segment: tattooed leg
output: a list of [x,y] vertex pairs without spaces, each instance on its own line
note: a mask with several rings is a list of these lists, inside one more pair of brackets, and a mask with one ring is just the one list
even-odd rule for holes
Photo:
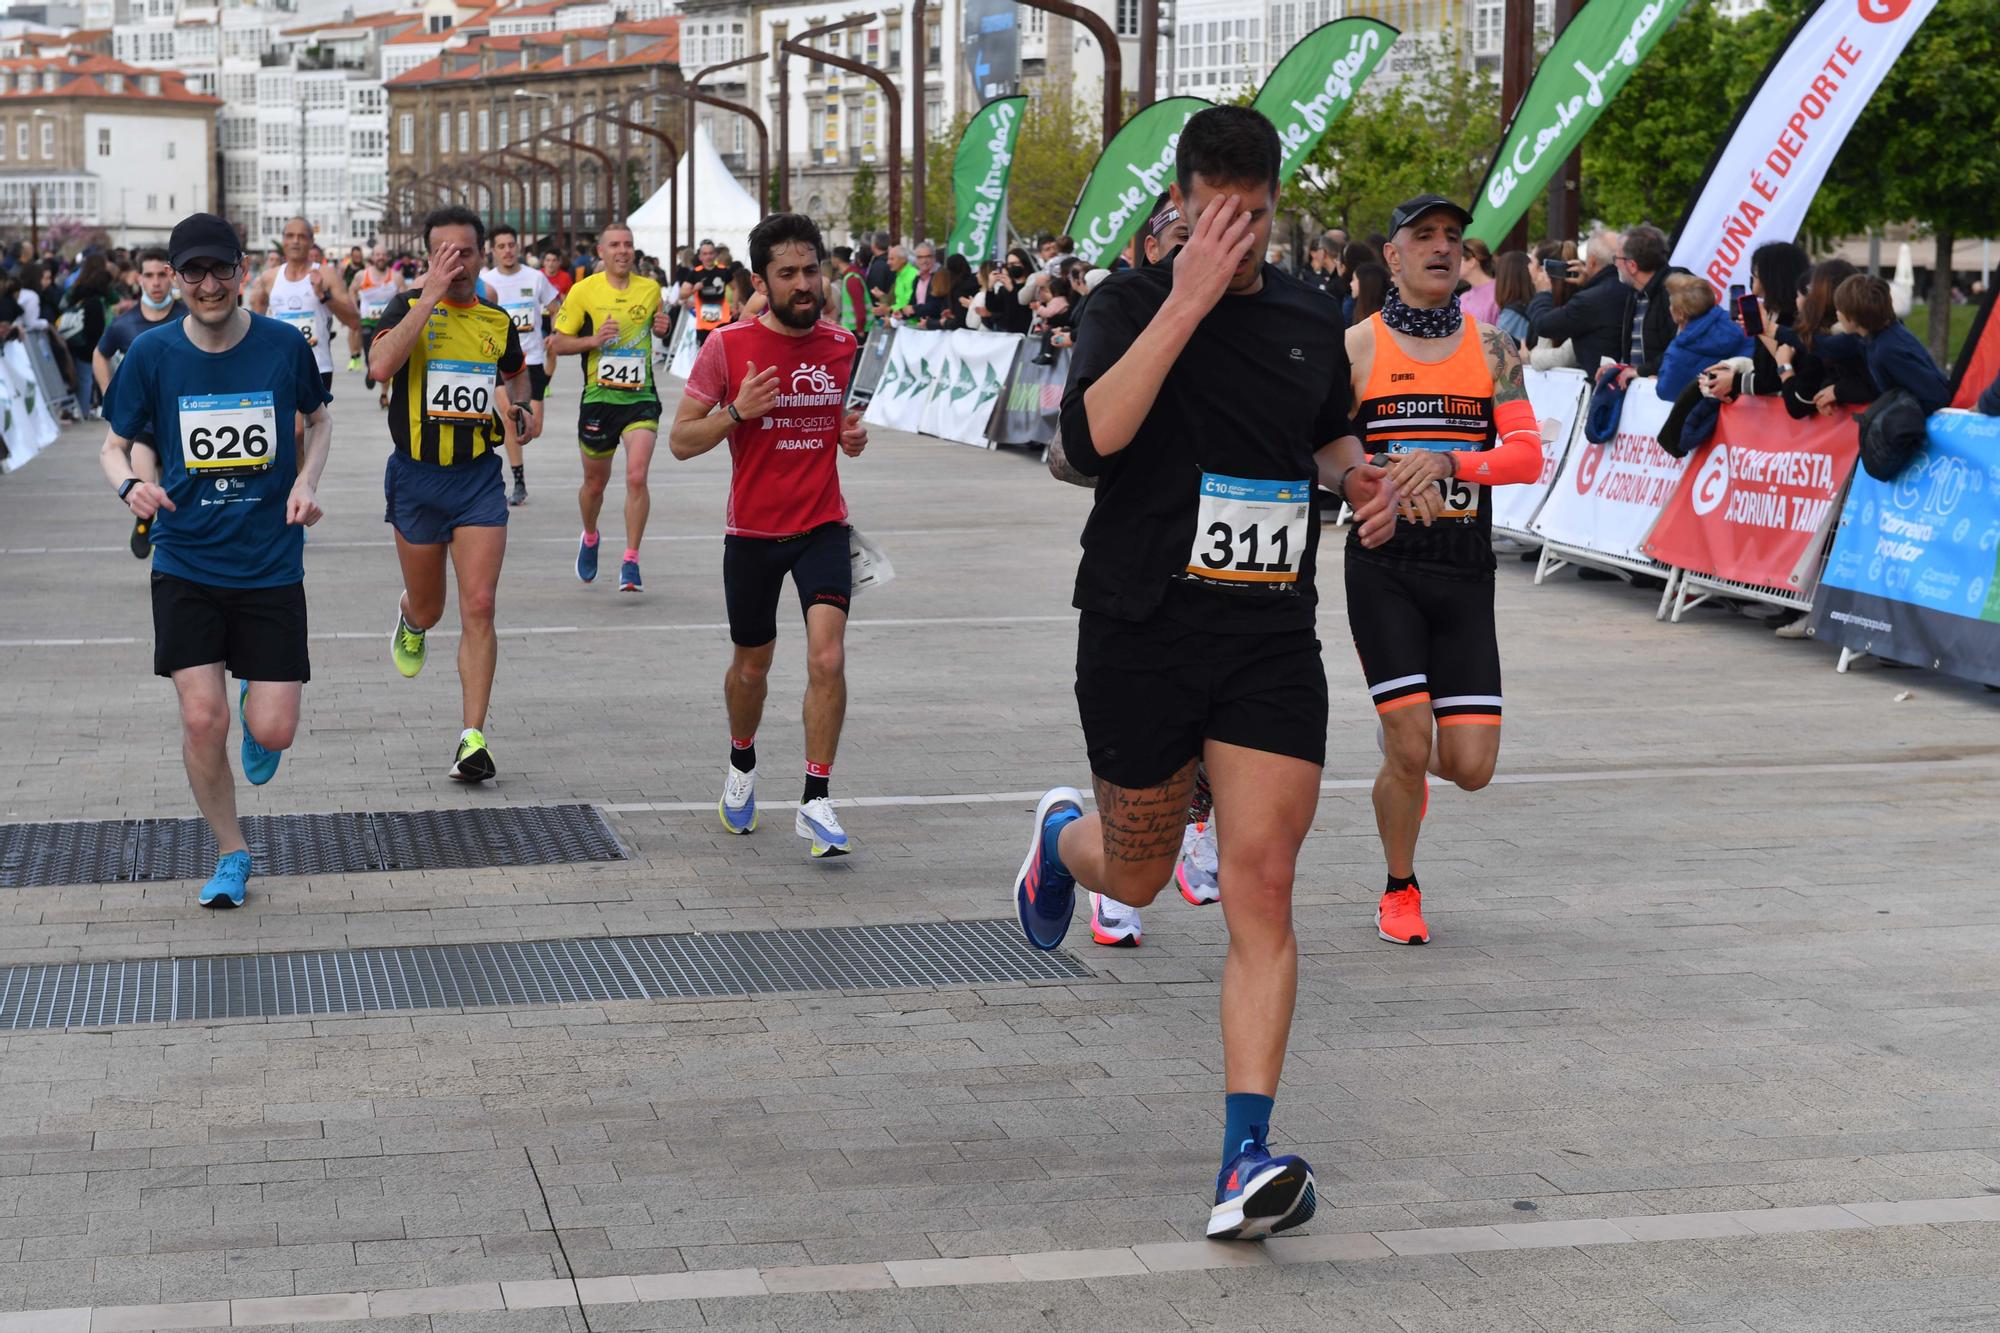
[[1121,788],[1093,777],[1097,809],[1065,827],[1060,836],[1059,855],[1080,886],[1134,907],[1146,907],[1169,881],[1179,853],[1196,763],[1192,760],[1163,785],[1142,789]]
[[1206,763],[1199,763],[1194,776],[1193,790],[1188,806],[1187,823],[1205,823],[1212,813],[1214,803]]

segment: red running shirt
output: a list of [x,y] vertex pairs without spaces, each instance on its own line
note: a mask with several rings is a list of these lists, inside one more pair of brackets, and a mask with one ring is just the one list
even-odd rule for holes
[[733,466],[725,530],[732,535],[761,538],[790,537],[847,517],[837,470],[838,442],[857,344],[853,334],[823,319],[801,337],[772,332],[759,320],[745,320],[714,330],[703,344],[687,382],[686,394],[710,407],[733,400],[753,363],[759,370],[779,368],[778,400],[770,415],[747,419],[733,430],[729,440]]

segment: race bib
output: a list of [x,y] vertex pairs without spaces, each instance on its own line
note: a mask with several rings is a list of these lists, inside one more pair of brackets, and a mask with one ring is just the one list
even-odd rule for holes
[[1201,476],[1199,505],[1194,540],[1186,571],[1190,576],[1222,586],[1287,588],[1296,584],[1307,541],[1312,504],[1312,483],[1308,480],[1289,482],[1248,479],[1205,473]]
[[298,331],[304,338],[309,347],[317,347],[317,327],[318,317],[316,312],[306,311],[302,312],[284,312],[277,317]]
[[718,303],[705,303],[700,306],[699,317],[701,321],[709,323],[718,323],[722,317],[722,306]]
[[260,471],[270,467],[276,444],[276,418],[273,393],[265,391],[255,393],[181,396],[178,402],[183,464],[191,474]]
[[[1440,492],[1442,505],[1438,518],[1463,520],[1477,517],[1479,502],[1479,489],[1477,485],[1457,477],[1441,478],[1434,483]],[[1392,454],[1417,450],[1437,452],[1450,452],[1462,447],[1457,443],[1448,441],[1400,440],[1391,443],[1386,450]]]
[[378,322],[394,294],[385,287],[370,287],[361,293],[359,303],[359,312],[362,319],[373,322]]
[[511,304],[503,306],[515,331],[523,334],[533,332],[536,327],[536,310],[532,302],[521,304]]
[[432,360],[426,366],[425,411],[427,417],[438,420],[483,421],[493,410],[496,367],[491,363],[444,360]]
[[596,382],[600,387],[624,390],[643,390],[647,385],[647,370],[644,351],[638,348],[610,346],[600,350],[596,370]]

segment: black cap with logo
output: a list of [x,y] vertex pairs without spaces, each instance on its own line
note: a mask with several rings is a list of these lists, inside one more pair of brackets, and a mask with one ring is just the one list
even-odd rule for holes
[[1402,229],[1413,224],[1422,217],[1432,212],[1443,211],[1450,213],[1462,227],[1471,225],[1473,218],[1471,213],[1441,195],[1433,194],[1424,194],[1407,201],[1397,207],[1392,214],[1388,233],[1393,236]]
[[173,229],[169,243],[169,262],[176,271],[183,270],[188,262],[202,259],[235,264],[241,260],[243,252],[235,227],[225,219],[210,213],[195,213],[181,220]]

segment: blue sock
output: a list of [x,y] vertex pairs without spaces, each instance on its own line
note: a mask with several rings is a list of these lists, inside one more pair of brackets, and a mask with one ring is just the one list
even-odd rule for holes
[[1262,1147],[1267,1141],[1274,1102],[1273,1097],[1252,1093],[1230,1092],[1225,1096],[1225,1144],[1223,1158],[1224,1168],[1243,1150],[1247,1141]]
[[1051,870],[1065,875],[1069,873],[1059,853],[1059,840],[1062,829],[1081,816],[1081,811],[1071,806],[1051,813],[1045,822],[1042,833],[1042,850],[1045,862]]

